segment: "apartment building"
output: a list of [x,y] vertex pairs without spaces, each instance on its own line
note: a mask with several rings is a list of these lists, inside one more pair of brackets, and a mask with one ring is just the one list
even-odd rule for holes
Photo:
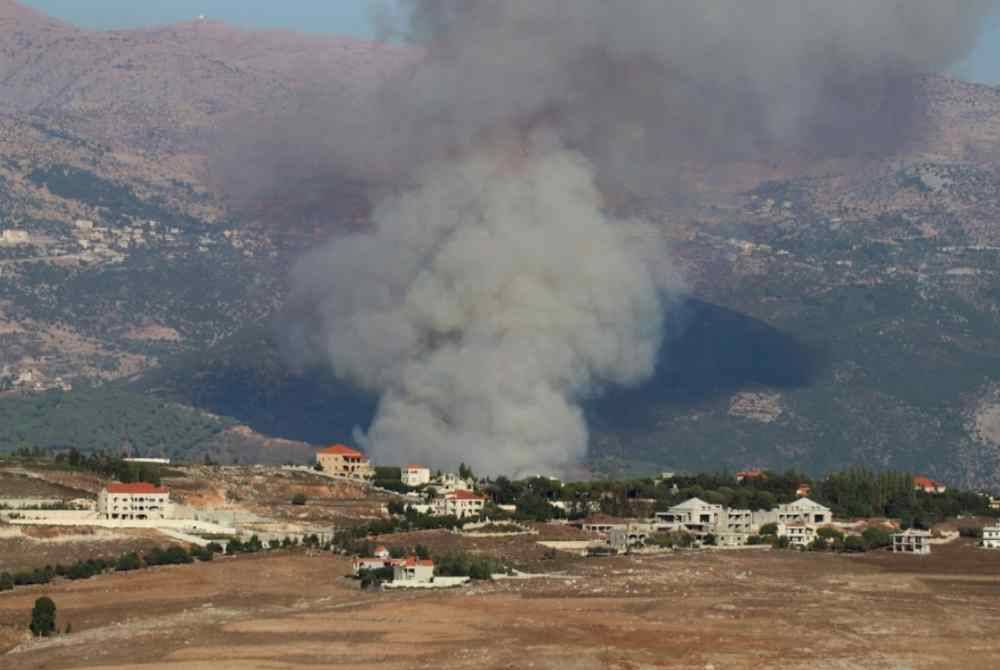
[[984,527],[982,533],[982,547],[989,549],[1000,549],[1000,525]]
[[451,515],[461,519],[470,516],[478,516],[482,513],[485,503],[485,498],[467,490],[457,490],[435,499],[432,503],[435,515]]
[[341,444],[336,444],[320,450],[316,453],[316,462],[322,469],[327,474],[363,481],[368,481],[374,477],[374,469],[368,459],[361,452]]
[[143,482],[131,483],[122,483],[114,482],[109,484],[98,494],[98,513],[101,518],[109,520],[149,520],[170,518],[169,490],[165,487]]
[[430,483],[431,479],[431,472],[429,468],[416,464],[409,464],[401,469],[401,480],[404,485],[411,487],[416,487]]
[[931,550],[930,545],[930,532],[925,530],[909,529],[892,535],[892,551],[898,553],[907,553],[923,555],[930,554]]

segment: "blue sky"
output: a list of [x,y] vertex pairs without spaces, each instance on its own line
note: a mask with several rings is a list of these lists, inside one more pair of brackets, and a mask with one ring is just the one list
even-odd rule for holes
[[[365,36],[372,35],[370,12],[375,0],[270,0],[21,0],[25,3],[58,17],[80,25],[99,28],[127,27],[175,22],[190,19],[200,15],[250,27],[286,28],[316,32],[327,32]],[[990,24],[969,60],[955,69],[959,75],[971,80],[1000,85],[1000,18],[996,18]]]

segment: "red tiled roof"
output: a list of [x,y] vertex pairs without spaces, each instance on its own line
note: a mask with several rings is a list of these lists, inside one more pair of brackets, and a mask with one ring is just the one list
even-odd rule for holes
[[411,567],[419,565],[422,566],[429,566],[433,568],[434,564],[433,560],[427,559],[418,559],[415,557],[410,557],[406,559],[404,564],[408,567]]
[[924,488],[936,488],[943,485],[942,484],[925,476],[913,476],[913,482],[914,486]]
[[341,444],[335,444],[318,451],[321,454],[329,454],[358,457],[364,458],[364,455],[360,452],[345,445]]
[[766,478],[766,474],[762,469],[758,468],[754,468],[746,471],[737,472],[736,475],[739,478]]
[[418,469],[427,469],[426,467],[421,465],[415,464],[409,464],[405,466],[405,469],[409,470]]
[[143,482],[131,483],[127,483],[111,482],[106,485],[106,490],[110,493],[145,494],[150,494],[155,493],[160,494],[169,492],[168,488],[163,486],[157,486],[153,484]]
[[465,490],[457,490],[446,495],[446,497],[459,500],[486,500],[483,497],[478,495],[471,491]]

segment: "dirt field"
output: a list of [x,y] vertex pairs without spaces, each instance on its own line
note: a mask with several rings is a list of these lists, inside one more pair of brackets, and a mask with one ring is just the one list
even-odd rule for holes
[[19,570],[39,568],[49,565],[54,566],[58,564],[70,565],[80,559],[100,558],[111,559],[131,551],[144,551],[156,546],[167,546],[174,541],[152,530],[142,529],[109,529],[89,527],[29,526],[0,524],[0,572],[15,572]]
[[877,555],[856,557],[760,551],[725,551],[587,560],[573,563],[564,579],[507,580],[443,592],[363,593],[342,576],[348,571],[348,560],[328,555],[271,554],[111,575],[0,594],[0,622],[12,636],[25,623],[33,600],[45,592],[59,606],[59,626],[72,622],[72,635],[23,643],[0,660],[0,667],[28,670],[140,668],[145,670],[351,668],[609,668],[741,669],[745,668],[846,669],[996,668],[1000,642],[1000,555],[957,544],[940,548],[930,558]]

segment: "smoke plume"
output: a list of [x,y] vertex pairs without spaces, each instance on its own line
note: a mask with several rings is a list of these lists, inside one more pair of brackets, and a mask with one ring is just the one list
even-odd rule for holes
[[661,231],[640,222],[618,220],[602,199],[609,193],[656,194],[672,188],[686,167],[793,148],[818,156],[891,151],[909,141],[919,122],[918,76],[948,67],[966,54],[994,3],[986,0],[951,4],[933,0],[759,0],[626,0],[409,0],[403,3],[415,56],[362,98],[348,103],[330,98],[278,121],[309,140],[287,146],[323,173],[373,184],[371,228],[337,237],[302,260],[293,273],[298,340],[324,353],[339,375],[380,394],[379,409],[366,437],[376,458],[390,463],[418,459],[440,467],[462,460],[487,473],[563,469],[585,457],[588,430],[578,401],[610,384],[637,384],[654,372],[667,299],[677,285]]

